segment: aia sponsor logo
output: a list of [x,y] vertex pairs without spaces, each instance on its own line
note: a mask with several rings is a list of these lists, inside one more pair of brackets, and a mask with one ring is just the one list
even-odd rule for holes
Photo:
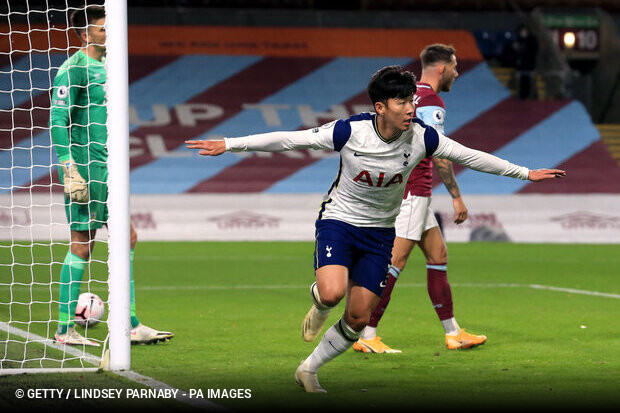
[[281,218],[273,217],[268,215],[260,214],[248,211],[239,211],[209,218],[208,221],[216,222],[218,228],[227,230],[230,229],[255,229],[278,228]]
[[363,170],[352,180],[359,183],[364,183],[370,187],[381,187],[386,188],[393,184],[403,184],[403,177],[401,174],[397,174],[388,179],[386,177],[386,172],[380,172],[378,176],[373,179],[369,171]]
[[584,229],[607,230],[620,230],[620,217],[601,214],[584,211],[578,211],[550,218],[551,221],[559,223],[563,229],[571,230],[574,229]]

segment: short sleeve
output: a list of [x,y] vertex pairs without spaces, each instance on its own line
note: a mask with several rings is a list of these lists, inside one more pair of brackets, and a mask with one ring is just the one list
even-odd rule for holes
[[444,133],[445,121],[446,116],[446,112],[444,108],[439,106],[426,106],[422,107],[416,108],[416,116],[422,120],[425,124],[431,126],[439,131],[439,132]]
[[436,129],[425,124],[422,120],[418,118],[414,118],[413,121],[419,125],[424,128],[424,145],[426,149],[426,153],[425,157],[429,157],[433,155],[436,151],[440,143],[440,136],[444,137],[442,133],[441,135]]

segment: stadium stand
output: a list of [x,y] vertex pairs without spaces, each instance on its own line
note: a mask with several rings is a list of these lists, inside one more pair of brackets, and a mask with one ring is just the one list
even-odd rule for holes
[[[518,101],[496,77],[482,56],[498,56],[496,47],[480,41],[485,35],[460,31],[388,30],[388,36],[404,36],[417,39],[413,44],[390,43],[384,31],[356,29],[290,29],[189,27],[163,31],[161,27],[137,26],[130,29],[131,44],[130,73],[131,132],[132,156],[131,191],[140,194],[198,192],[209,193],[240,192],[301,193],[324,192],[338,169],[338,158],[329,154],[304,152],[268,157],[257,155],[246,157],[230,154],[206,162],[191,155],[182,145],[184,139],[243,135],[265,131],[309,128],[368,108],[365,86],[370,75],[383,65],[400,64],[419,74],[419,66],[415,57],[426,42],[440,41],[457,45],[461,75],[445,99],[448,110],[447,133],[463,143],[533,167],[561,167],[586,178],[533,187],[524,182],[482,177],[470,178],[471,171],[458,171],[463,193],[506,194],[521,192],[620,192],[620,169],[581,103],[573,100]],[[17,93],[13,98],[20,110],[14,113],[17,129],[13,135],[16,147],[31,147],[30,139],[19,139],[20,132],[32,127],[41,131],[35,135],[33,157],[26,151],[14,151],[14,159],[2,159],[2,163],[33,168],[26,173],[0,174],[0,186],[7,187],[11,179],[30,190],[49,181],[46,165],[52,157],[47,129],[50,79],[46,72],[50,66],[57,67],[64,56],[53,55],[50,63],[45,56],[33,59],[33,77],[16,75],[12,81],[41,90],[32,102]],[[9,128],[13,118],[4,111],[0,119],[1,128]],[[0,84],[7,88],[11,79],[3,73]],[[5,147],[12,145],[8,135],[3,135],[1,144]],[[31,63],[24,58],[13,65],[26,67]],[[5,109],[11,104],[4,96],[0,104]]]

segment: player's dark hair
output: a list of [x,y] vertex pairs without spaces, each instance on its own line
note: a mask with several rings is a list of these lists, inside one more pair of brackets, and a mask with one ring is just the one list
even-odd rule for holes
[[85,8],[75,10],[71,13],[70,18],[70,22],[71,26],[76,32],[80,36],[83,31],[86,30],[87,26],[91,24],[95,21],[105,17],[105,11],[104,7],[92,5]]
[[385,67],[377,71],[372,77],[368,85],[367,91],[373,105],[377,102],[386,102],[391,98],[406,98],[415,94],[416,90],[416,77],[410,72],[404,70],[401,66],[396,65]]
[[433,44],[425,47],[422,51],[420,57],[423,68],[436,63],[449,63],[452,61],[452,57],[455,53],[455,49],[452,45],[438,44]]

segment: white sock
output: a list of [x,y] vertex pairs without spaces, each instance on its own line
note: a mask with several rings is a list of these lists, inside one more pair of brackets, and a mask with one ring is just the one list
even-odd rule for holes
[[326,363],[343,353],[352,346],[355,341],[359,338],[359,333],[354,330],[345,323],[343,319],[341,319],[328,329],[317,346],[304,362],[304,370],[315,374],[319,368]]
[[371,340],[375,338],[376,337],[376,333],[377,327],[374,327],[366,326],[362,332],[361,337],[362,339],[367,340]]
[[444,328],[446,336],[447,335],[458,335],[461,329],[460,328],[454,317],[445,320],[441,320],[441,322]]

